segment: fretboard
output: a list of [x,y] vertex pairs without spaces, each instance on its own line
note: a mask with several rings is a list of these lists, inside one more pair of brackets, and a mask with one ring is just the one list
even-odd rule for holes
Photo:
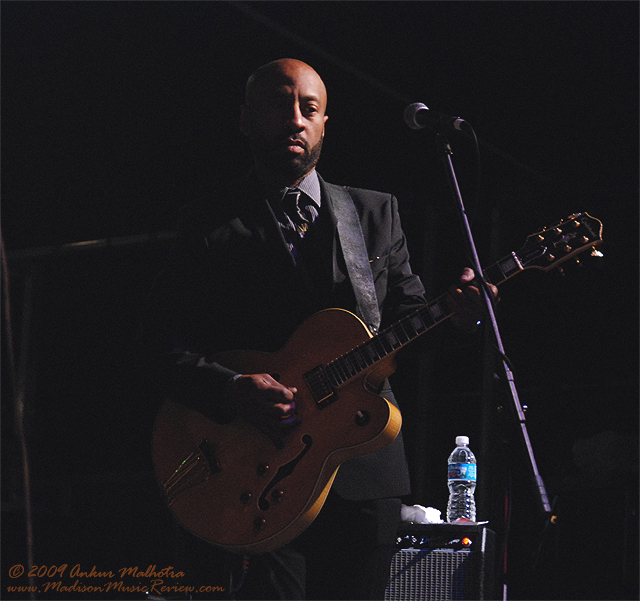
[[[409,314],[375,335],[370,339],[324,366],[324,376],[331,387],[336,388],[414,340],[451,316],[453,312],[448,308],[445,294]],[[497,285],[523,270],[522,266],[516,254],[512,253],[499,261],[483,272],[487,283]]]

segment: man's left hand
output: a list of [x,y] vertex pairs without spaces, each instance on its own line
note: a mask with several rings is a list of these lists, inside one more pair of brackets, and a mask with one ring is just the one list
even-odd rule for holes
[[[471,332],[475,330],[479,322],[485,314],[485,307],[481,292],[480,285],[472,285],[475,275],[474,271],[470,268],[465,268],[460,278],[458,286],[452,286],[448,291],[447,304],[453,312],[451,319],[455,326],[461,330],[467,332]],[[489,284],[489,288],[494,299],[498,299],[498,290],[496,286]]]

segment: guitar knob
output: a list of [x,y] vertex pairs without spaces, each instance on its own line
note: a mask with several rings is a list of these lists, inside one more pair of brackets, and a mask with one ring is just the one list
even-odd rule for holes
[[272,494],[272,497],[275,502],[281,501],[284,495],[284,492],[281,490],[274,490]]
[[241,495],[240,500],[243,505],[248,505],[251,501],[252,497],[252,493],[248,492],[243,492]]
[[269,465],[267,464],[259,464],[257,467],[257,472],[259,476],[261,476],[265,474],[269,469]]
[[266,521],[264,517],[259,516],[255,518],[253,523],[256,530],[261,530],[265,525]]
[[370,421],[370,416],[368,412],[360,410],[356,414],[355,421],[358,426],[366,426]]

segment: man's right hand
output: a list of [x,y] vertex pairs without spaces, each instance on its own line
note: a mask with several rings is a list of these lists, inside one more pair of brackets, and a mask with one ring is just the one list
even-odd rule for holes
[[268,374],[246,374],[237,378],[231,383],[229,393],[232,403],[237,407],[239,415],[246,421],[266,432],[281,433],[285,429],[295,425],[299,421],[296,414],[295,396],[298,388],[284,386]]

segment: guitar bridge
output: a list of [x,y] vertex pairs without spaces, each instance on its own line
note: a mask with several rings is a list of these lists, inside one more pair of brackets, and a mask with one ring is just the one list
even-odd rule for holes
[[169,478],[162,484],[169,506],[170,506],[180,494],[193,487],[203,483],[217,473],[223,471],[216,456],[214,446],[205,439],[198,447],[201,452],[193,452],[183,461]]
[[303,376],[308,386],[317,405],[322,408],[334,401],[336,397],[334,389],[328,379],[323,366],[319,366],[308,372]]

